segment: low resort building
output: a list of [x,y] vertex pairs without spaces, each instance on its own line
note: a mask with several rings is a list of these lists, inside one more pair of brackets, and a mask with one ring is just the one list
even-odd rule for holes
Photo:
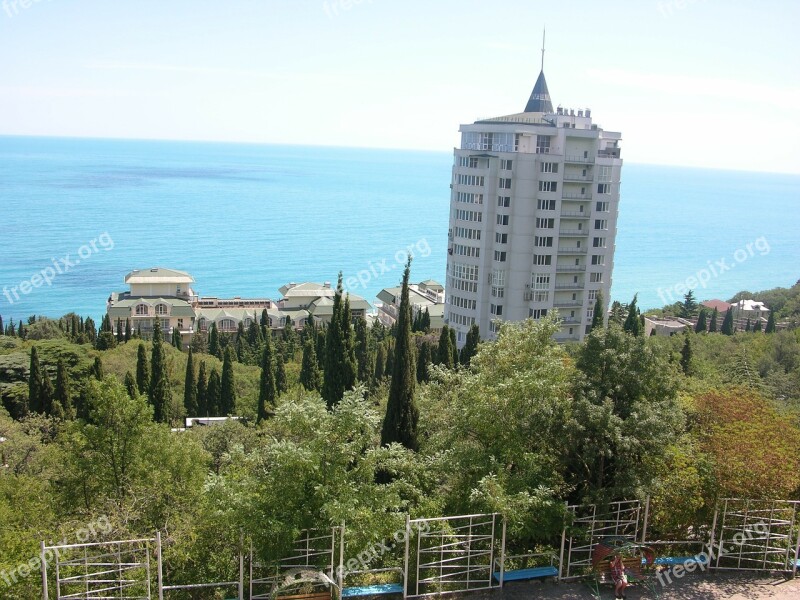
[[[427,311],[430,317],[431,330],[435,332],[440,331],[444,325],[445,294],[444,286],[433,280],[428,280],[409,285],[409,298],[412,310],[412,319],[420,313]],[[377,317],[380,323],[390,328],[397,320],[401,297],[402,287],[385,288],[378,293],[377,297],[379,301],[376,305],[377,309]]]

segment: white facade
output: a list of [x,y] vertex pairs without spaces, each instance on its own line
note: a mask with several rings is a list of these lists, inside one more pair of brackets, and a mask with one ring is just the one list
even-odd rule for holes
[[[458,345],[462,346],[472,323],[478,323],[483,339],[495,337],[499,321],[539,318],[557,309],[563,322],[557,341],[582,340],[590,324],[597,292],[601,291],[607,306],[611,284],[620,191],[620,134],[605,131],[592,122],[590,110],[564,110],[560,108],[546,112],[527,112],[461,125],[461,147],[455,148],[448,238],[446,322],[456,330]],[[541,74],[539,83],[548,93]]]

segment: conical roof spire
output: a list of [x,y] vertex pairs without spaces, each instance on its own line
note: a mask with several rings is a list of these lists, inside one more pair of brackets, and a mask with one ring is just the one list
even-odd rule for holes
[[543,28],[543,41],[541,65],[541,70],[527,104],[524,112],[534,112],[553,113],[553,108],[543,70],[544,63],[545,41],[545,31]]

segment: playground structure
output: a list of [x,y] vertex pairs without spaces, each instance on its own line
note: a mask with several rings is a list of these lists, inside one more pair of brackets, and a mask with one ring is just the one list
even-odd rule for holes
[[[53,546],[41,545],[43,600],[99,600],[106,597],[128,600],[168,600],[172,591],[222,590],[240,600],[328,600],[384,595],[414,598],[500,588],[512,581],[550,578],[565,582],[590,578],[601,584],[607,568],[603,561],[614,552],[622,553],[638,578],[640,569],[732,570],[769,573],[777,571],[794,578],[800,566],[800,524],[798,520],[799,501],[730,499],[720,500],[710,526],[688,540],[648,540],[649,499],[614,502],[604,507],[590,505],[566,506],[567,522],[551,553],[516,555],[507,554],[506,522],[501,514],[479,514],[406,520],[405,527],[385,549],[391,554],[388,567],[374,568],[346,552],[346,524],[322,530],[303,531],[287,556],[263,565],[242,535],[238,553],[238,580],[230,581],[169,585],[164,582],[161,535],[151,538]],[[699,548],[697,553],[675,553],[692,546]]]

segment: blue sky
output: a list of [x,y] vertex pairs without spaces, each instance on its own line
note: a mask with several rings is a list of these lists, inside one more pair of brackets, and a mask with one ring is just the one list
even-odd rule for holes
[[98,0],[0,0],[0,134],[214,140],[420,149],[450,151],[457,142],[459,123],[521,111],[539,71],[542,26],[547,26],[546,76],[554,103],[573,108],[589,107],[602,128],[623,132],[625,159],[635,162],[800,173],[800,65],[800,3],[789,1],[656,0],[551,2],[503,0],[225,0],[102,1]]

